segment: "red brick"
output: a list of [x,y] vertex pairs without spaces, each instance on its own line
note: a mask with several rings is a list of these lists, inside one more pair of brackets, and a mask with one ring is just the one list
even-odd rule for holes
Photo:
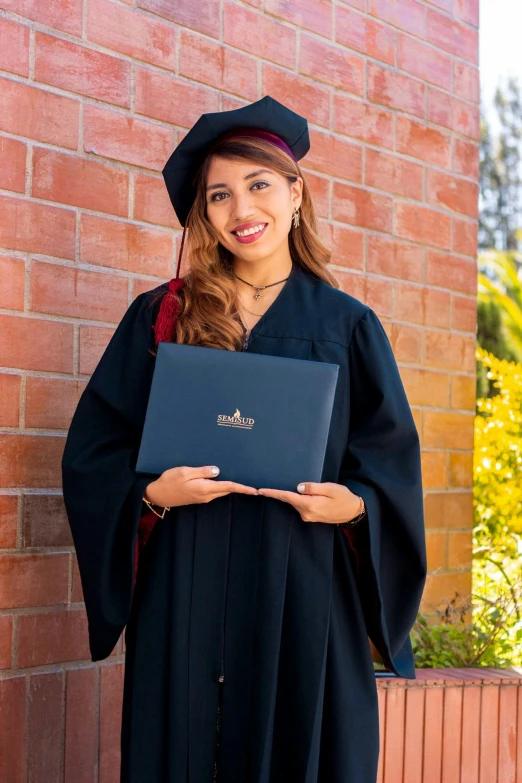
[[26,679],[23,675],[0,680],[0,779],[6,783],[25,783],[26,777],[25,730],[26,718]]
[[333,130],[368,143],[387,148],[392,149],[394,144],[393,113],[367,102],[355,99],[336,90],[333,97],[334,106]]
[[390,69],[368,62],[368,97],[371,101],[424,118],[425,88],[423,83]]
[[32,252],[64,258],[74,258],[75,250],[75,215],[73,211],[0,195],[0,245],[4,247],[25,252]]
[[428,169],[427,174],[427,201],[437,206],[444,207],[471,217],[476,217],[478,213],[478,184],[440,171]]
[[56,95],[39,88],[29,86],[25,84],[0,78],[0,130],[46,143],[58,145],[72,149],[76,149],[78,145],[79,123],[79,102],[60,95]]
[[299,70],[303,74],[332,86],[360,96],[364,95],[364,60],[360,57],[351,54],[342,48],[334,46],[311,36],[301,34]]
[[477,253],[478,243],[477,223],[468,221],[460,220],[454,217],[453,224],[453,244],[452,249],[457,253],[475,257]]
[[[297,74],[279,69],[263,63],[262,70],[262,94],[277,95],[279,100],[296,112],[307,117],[310,123],[328,128],[330,123],[330,90],[325,86]],[[308,162],[309,152],[306,161]]]
[[439,291],[425,287],[396,283],[395,288],[395,306],[394,315],[397,320],[446,328],[450,328],[450,296],[448,292]]
[[368,148],[366,152],[366,185],[391,193],[418,200],[423,198],[423,166],[410,162],[391,154]]
[[0,69],[23,76],[29,76],[29,28],[18,23],[0,17]]
[[23,193],[25,189],[25,177],[27,149],[26,145],[14,139],[4,137],[0,137],[0,188]]
[[25,427],[30,428],[61,429],[67,429],[70,425],[73,414],[85,385],[85,381],[43,377],[27,376],[26,390]]
[[63,604],[67,603],[68,562],[70,557],[65,554],[25,555],[3,554],[0,558],[0,570],[2,575],[0,586],[0,605],[1,609]]
[[328,219],[330,207],[330,180],[324,177],[308,172],[306,172],[306,178],[314,203],[318,217]]
[[446,531],[442,532],[434,532],[426,531],[427,563],[429,572],[447,569],[447,545],[448,535]]
[[134,9],[124,7],[108,0],[89,0],[87,11],[87,38],[92,41],[113,51],[117,51],[136,59],[169,69],[175,69],[176,45],[174,27],[135,11]]
[[110,165],[86,158],[82,158],[37,147],[34,152],[33,163],[33,193],[35,197],[122,216],[126,216],[128,211],[128,201],[129,181],[127,172]]
[[452,98],[448,94],[428,85],[428,121],[457,132],[478,142],[480,137],[480,115],[478,106],[470,104],[456,98]]
[[476,144],[462,139],[454,138],[454,153],[453,166],[456,173],[460,173],[475,180],[479,179],[479,152]]
[[[0,669],[10,669],[12,666],[12,646],[13,624],[13,616],[0,616]],[[1,724],[1,716],[0,718],[0,726]],[[1,761],[0,763],[0,770],[1,768]]]
[[6,486],[11,487],[19,486],[23,487],[46,488],[57,487],[61,486],[60,462],[65,440],[61,437],[0,433],[0,464],[3,474],[3,480]]
[[179,71],[180,75],[222,90],[236,94],[253,101],[257,99],[257,61],[253,58],[188,31],[182,30],[180,34],[180,60]]
[[350,143],[330,134],[312,130],[310,134],[311,142],[311,148],[306,158],[306,166],[323,174],[329,174],[362,184],[362,147],[357,144]]
[[427,280],[429,284],[455,290],[466,293],[473,294],[476,292],[477,282],[477,268],[476,261],[468,261],[465,259],[432,251],[428,251],[427,256]]
[[473,452],[450,452],[450,463],[449,468],[450,486],[458,488],[470,488],[473,484]]
[[476,397],[475,388],[476,383],[474,376],[453,375],[451,379],[451,404],[452,408],[462,409],[475,411],[475,401]]
[[470,568],[472,560],[472,537],[470,532],[460,532],[450,531],[448,535],[448,569]]
[[323,35],[330,39],[332,32],[332,4],[327,0],[310,0],[307,3],[299,4],[290,3],[285,0],[265,0],[265,12],[283,19],[303,28],[308,29],[318,35]]
[[342,290],[357,298],[376,311],[380,317],[390,317],[393,305],[392,291],[386,281],[371,277],[367,277],[363,275],[336,271],[335,275],[339,282]]
[[478,33],[465,25],[435,10],[427,8],[427,40],[436,46],[451,54],[474,64],[478,63]]
[[136,111],[141,114],[184,127],[189,127],[204,113],[218,111],[218,97],[216,93],[204,87],[182,81],[164,73],[138,68],[136,72]]
[[2,0],[2,8],[41,24],[67,32],[73,35],[80,35],[82,28],[82,0],[48,0],[44,3],[39,0]]
[[[66,673],[66,689],[65,762],[64,779],[76,783],[92,783],[96,779],[97,759],[97,741],[96,686],[97,673],[95,668],[68,669]],[[81,711],[77,708],[81,704]]]
[[443,451],[423,451],[421,455],[423,483],[424,489],[443,489],[447,488],[448,481],[447,458],[447,452]]
[[[471,595],[471,575],[470,571],[461,571],[463,572],[442,573],[429,575],[423,595],[421,605],[421,612],[432,612],[438,607],[442,608],[447,606],[447,602],[458,592],[465,597]],[[434,752],[436,749],[435,747],[429,755],[429,759],[435,761],[436,757]],[[423,778],[427,780],[428,769],[425,767]],[[433,742],[434,738],[429,735],[429,741]],[[425,745],[425,760],[426,758],[426,743]]]
[[61,323],[39,318],[21,317],[0,314],[0,365],[21,369],[38,370],[49,372],[73,372],[73,347],[74,325],[65,323]]
[[60,662],[90,659],[87,629],[87,621],[85,610],[60,611],[48,613],[24,614],[19,617],[18,644],[18,655],[17,664],[19,668],[38,666]]
[[0,548],[12,548],[16,546],[17,540],[17,526],[18,504],[18,496],[4,494],[0,496]]
[[447,90],[451,90],[452,80],[452,61],[450,57],[416,39],[399,34],[398,41],[397,64],[400,69],[427,82],[432,83]]
[[23,310],[24,304],[25,268],[25,263],[22,259],[6,256],[0,256],[0,307],[8,309],[19,310]]
[[128,305],[128,282],[123,276],[105,274],[64,266],[38,262],[33,263],[31,279],[31,311],[111,322],[122,317]]
[[173,241],[171,233],[130,223],[115,221],[83,214],[81,222],[80,258],[84,262],[117,269],[122,269],[136,273],[166,277],[170,275],[173,252]]
[[402,324],[392,324],[390,329],[389,338],[397,361],[401,361],[409,363],[416,363],[420,362],[422,350],[422,332],[418,328]]
[[464,372],[473,372],[475,367],[475,335],[463,335],[456,333],[437,331],[427,331],[425,337],[425,364],[429,367],[438,367],[442,369],[452,369]]
[[415,0],[369,0],[368,7],[368,13],[379,19],[419,37],[424,38],[426,32],[425,9],[423,5]]
[[457,96],[469,101],[476,103],[480,103],[480,81],[478,68],[467,64],[457,59],[454,64],[454,91]]
[[424,324],[444,328],[450,328],[451,322],[451,296],[449,292],[429,288],[425,288],[423,300],[424,314]]
[[368,235],[367,271],[414,282],[421,282],[424,274],[424,250],[416,245],[410,245],[376,235]]
[[332,259],[334,263],[353,269],[357,269],[362,270],[364,265],[364,236],[362,232],[347,228],[343,228],[336,225],[333,229],[333,240]]
[[419,159],[424,162],[447,168],[451,166],[451,135],[438,130],[404,116],[397,116],[397,151]]
[[425,410],[423,417],[423,442],[426,447],[436,448],[469,449],[473,448],[473,416],[466,414]]
[[462,713],[463,688],[459,687],[446,687],[444,693],[443,739],[442,778],[446,783],[460,783],[460,756]]
[[121,722],[121,709],[123,694],[123,683],[124,669],[123,664],[105,666],[101,668],[100,703],[100,718],[99,779],[100,783],[109,783],[114,780],[114,770],[119,768],[120,752],[120,745],[119,741]]
[[85,106],[85,150],[101,156],[155,170],[161,170],[164,166],[174,147],[173,135],[172,131],[154,124],[91,106]]
[[474,333],[476,332],[477,318],[477,305],[476,298],[452,296],[452,320],[451,324],[453,329],[457,329]]
[[224,28],[223,39],[225,43],[282,66],[294,69],[296,64],[296,34],[295,30],[261,13],[257,13],[253,10],[226,1],[224,9]]
[[219,38],[220,26],[220,5],[213,0],[199,0],[196,5],[190,0],[178,0],[174,3],[170,0],[137,0],[138,8],[150,11],[159,16],[174,22],[181,26],[196,30],[214,38]]
[[173,208],[163,178],[151,176],[146,174],[136,173],[134,184],[134,219],[173,228],[181,228]]
[[394,66],[395,50],[395,32],[388,27],[359,13],[355,13],[346,7],[339,7],[335,10],[337,14],[336,23],[336,42],[367,55],[373,59],[380,60]]
[[92,374],[107,345],[115,329],[81,325],[80,330],[79,361],[79,372],[82,374]]
[[130,66],[128,62],[76,44],[41,33],[36,33],[35,76],[37,81],[93,98],[125,107],[130,106]]
[[28,741],[28,764],[29,770],[28,783],[40,783],[44,781],[60,781],[63,736],[64,734],[64,717],[62,711],[62,672],[51,673],[33,674],[30,681],[29,702]]
[[410,405],[418,405],[438,407],[444,407],[448,405],[449,397],[449,377],[448,373],[430,371],[430,370],[401,367],[400,372],[408,397]]
[[422,778],[422,763],[423,749],[422,745],[423,739],[425,690],[418,688],[405,688],[406,707],[404,737],[404,781],[420,781]]
[[401,237],[437,247],[450,248],[451,218],[439,211],[407,202],[399,202],[395,204],[396,212],[396,234]]
[[23,499],[23,535],[22,544],[23,548],[32,547],[73,547],[73,541],[62,495],[48,494],[24,494]]
[[0,373],[0,399],[2,403],[0,407],[0,426],[9,427],[19,427],[20,403],[20,396],[21,378],[19,375]]
[[338,182],[334,182],[332,212],[333,219],[360,226],[364,228],[391,233],[393,229],[392,225],[393,219],[393,202],[392,198],[361,188],[352,187]]
[[478,0],[455,0],[454,9],[455,16],[459,19],[478,28],[479,22],[479,4]]

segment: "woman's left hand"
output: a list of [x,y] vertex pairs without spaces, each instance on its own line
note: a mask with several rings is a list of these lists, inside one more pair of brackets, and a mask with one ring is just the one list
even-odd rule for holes
[[306,522],[320,522],[334,524],[350,521],[358,515],[360,504],[359,497],[343,485],[331,482],[305,482],[298,485],[298,492],[275,489],[263,488],[258,489],[258,494],[282,500],[293,505],[300,515],[302,520]]

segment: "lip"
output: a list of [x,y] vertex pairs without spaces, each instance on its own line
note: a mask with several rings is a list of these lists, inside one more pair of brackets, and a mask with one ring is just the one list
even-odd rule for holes
[[[249,235],[241,237],[233,232],[231,232],[237,241],[243,244],[248,244],[254,242],[258,239],[263,236],[267,228],[268,224],[265,224],[264,228],[260,231],[254,234]],[[236,230],[246,230],[260,224],[259,222],[248,225],[241,227],[237,227]]]

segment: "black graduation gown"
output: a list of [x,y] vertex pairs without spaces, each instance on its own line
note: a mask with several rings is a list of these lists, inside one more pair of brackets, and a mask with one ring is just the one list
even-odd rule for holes
[[409,637],[427,575],[418,436],[387,336],[374,312],[353,297],[320,281],[296,262],[280,294],[252,329],[247,351],[337,363],[340,368],[322,480],[343,483],[365,499],[369,515],[348,534],[334,524],[303,522],[293,506],[274,498],[233,493],[206,503],[174,507],[158,520],[140,556],[134,588],[134,556],[144,488],[153,477],[134,472],[154,365],[149,291],[138,296],[128,308],[81,397],[71,424],[62,460],[64,500],[76,548],[87,613],[92,661],[110,655],[125,625],[126,654],[122,733],[121,783],[212,783],[214,767],[218,689],[222,689],[218,768],[220,783],[375,783],[379,748],[378,701],[368,635],[380,652],[389,670],[400,676],[415,677]]

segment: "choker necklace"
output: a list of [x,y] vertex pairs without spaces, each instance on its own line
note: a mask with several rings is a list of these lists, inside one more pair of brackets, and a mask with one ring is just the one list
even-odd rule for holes
[[238,279],[256,289],[256,293],[253,296],[257,301],[262,295],[260,291],[272,286],[288,280],[288,277],[282,280],[274,282],[274,283],[262,286],[258,286],[248,282],[239,277],[235,272],[233,272],[234,276]]

